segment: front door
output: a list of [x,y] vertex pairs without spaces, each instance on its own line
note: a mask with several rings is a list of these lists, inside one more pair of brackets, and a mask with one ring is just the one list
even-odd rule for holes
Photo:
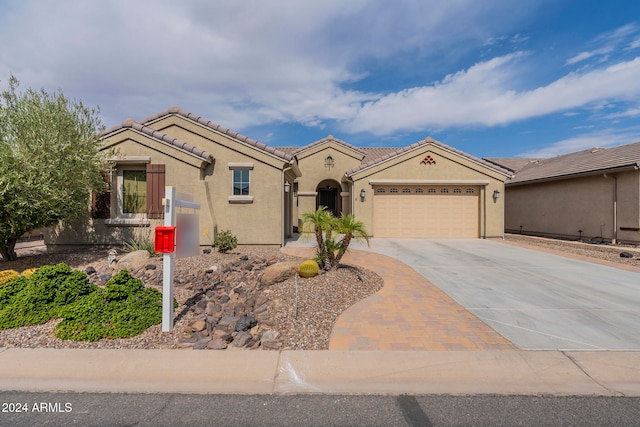
[[319,188],[318,191],[318,206],[325,206],[329,212],[331,212],[335,216],[337,216],[337,188]]

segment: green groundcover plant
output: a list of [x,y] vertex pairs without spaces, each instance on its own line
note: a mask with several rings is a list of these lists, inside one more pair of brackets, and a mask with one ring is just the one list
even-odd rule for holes
[[142,282],[124,270],[114,276],[102,288],[88,282],[86,274],[77,270],[73,270],[65,264],[40,267],[29,277],[18,277],[0,288],[0,330],[30,325],[41,324],[55,318],[64,319],[54,328],[54,333],[58,338],[87,341],[94,341],[104,338],[128,338],[138,335],[151,326],[160,323],[162,319],[162,294],[156,289],[146,288]]

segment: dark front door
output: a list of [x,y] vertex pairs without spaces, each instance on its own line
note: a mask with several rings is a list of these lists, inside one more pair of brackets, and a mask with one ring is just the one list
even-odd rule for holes
[[318,190],[318,206],[322,205],[326,207],[328,211],[332,213],[335,216],[337,216],[337,188],[322,188]]

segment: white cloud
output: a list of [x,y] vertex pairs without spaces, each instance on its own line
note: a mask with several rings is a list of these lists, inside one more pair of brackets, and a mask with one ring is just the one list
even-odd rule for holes
[[449,76],[434,85],[413,88],[385,95],[376,100],[365,103],[354,119],[344,123],[344,128],[353,132],[371,132],[380,136],[402,130],[416,131],[443,127],[476,125],[483,126],[501,125],[520,120],[587,106],[603,101],[634,99],[640,95],[640,57],[603,68],[580,73],[570,73],[545,86],[523,91],[515,91],[511,85],[516,73],[515,64],[522,54],[511,54],[474,65],[468,69]]
[[139,118],[176,104],[233,128],[276,122],[298,122],[312,125],[329,120],[348,120],[357,114],[360,104],[378,96],[342,88],[367,74],[359,69],[362,59],[383,60],[399,53],[427,56],[446,51],[453,45],[461,47],[469,40],[485,39],[488,34],[515,25],[518,19],[527,19],[529,11],[540,6],[537,2],[524,2],[510,13],[510,21],[502,19],[505,0],[488,0],[480,4],[473,0],[450,2],[410,0],[390,4],[384,0],[327,0],[320,2],[302,2],[295,0],[252,1],[240,2],[230,0],[177,2],[171,1],[72,1],[40,2],[24,0],[6,2],[8,12],[0,17],[0,78],[4,80],[10,71],[20,79],[24,87],[62,88],[67,95],[80,98],[86,103],[101,106],[108,125],[128,117]]
[[609,130],[601,131],[589,134],[585,134],[555,142],[545,147],[521,153],[515,157],[534,158],[547,158],[597,147],[606,148],[632,143],[640,141],[640,129],[636,128],[630,128],[625,130]]

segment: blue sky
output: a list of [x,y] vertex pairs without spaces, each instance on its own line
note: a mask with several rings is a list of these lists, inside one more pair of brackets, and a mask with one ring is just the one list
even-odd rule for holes
[[330,134],[357,146],[405,146],[429,136],[478,157],[547,157],[597,146],[608,147],[640,141],[640,3],[636,0],[604,1],[582,0],[432,0],[332,0],[106,1],[88,0],[64,1],[0,0],[0,87],[4,89],[10,73],[19,78],[22,88],[61,89],[68,97],[81,100],[86,105],[100,107],[102,123],[108,128],[130,118],[139,120],[175,105],[272,146],[305,145]]

